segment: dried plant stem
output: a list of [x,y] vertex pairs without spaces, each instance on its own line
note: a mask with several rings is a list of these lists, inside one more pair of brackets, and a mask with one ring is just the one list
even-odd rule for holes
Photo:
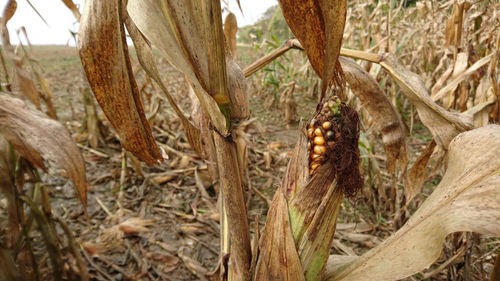
[[500,279],[500,253],[498,254],[497,255],[496,260],[490,277],[490,281],[495,281]]
[[8,248],[13,249],[20,236],[20,231],[19,227],[21,223],[18,214],[18,202],[16,198],[16,189],[15,185],[11,184],[4,186],[0,186],[0,190],[2,190],[5,197],[7,201],[7,205],[9,229],[8,240],[7,242]]
[[243,180],[239,166],[236,144],[231,138],[227,138],[222,136],[216,132],[213,133],[219,167],[221,190],[224,208],[227,214],[227,224],[229,229],[230,239],[230,255],[232,261],[234,261],[239,280],[250,280],[250,268],[251,252],[249,228],[244,197]]
[[127,158],[125,149],[122,149],[121,158],[121,166],[120,183],[120,187],[118,195],[118,199],[117,201],[118,207],[120,207],[123,200],[124,192],[124,187],[127,171]]
[[30,198],[25,196],[19,197],[27,204],[28,204],[35,220],[36,221],[45,243],[46,249],[49,255],[52,264],[53,276],[55,281],[62,280],[62,275],[63,263],[60,250],[58,246],[57,237],[50,225],[48,218],[45,215],[38,207]]
[[302,49],[302,47],[297,39],[293,38],[292,39],[288,39],[285,43],[251,64],[244,69],[243,70],[244,76],[247,77],[251,76],[253,74],[265,66],[291,49]]
[[[296,49],[303,50],[302,46],[298,40],[294,38],[287,40],[284,44],[279,47],[251,64],[244,69],[243,70],[244,76],[247,78],[271,62],[285,53],[291,49]],[[368,52],[356,50],[341,48],[340,53],[341,56],[365,60],[371,62],[377,63],[381,62],[382,58],[380,55]]]
[[4,74],[4,78],[7,85],[9,85],[9,75],[7,69],[3,52],[2,48],[0,46],[0,58],[2,66],[2,67]]
[[71,252],[76,261],[77,265],[79,269],[80,280],[83,281],[88,281],[89,279],[88,273],[88,269],[87,265],[83,260],[82,256],[78,249],[73,233],[65,221],[59,216],[55,215],[55,218],[57,221],[61,226],[68,240],[68,245]]
[[2,276],[2,278],[7,278],[5,279],[1,279],[4,280],[24,280],[17,270],[15,269],[17,268],[11,254],[8,250],[0,248],[0,276]]

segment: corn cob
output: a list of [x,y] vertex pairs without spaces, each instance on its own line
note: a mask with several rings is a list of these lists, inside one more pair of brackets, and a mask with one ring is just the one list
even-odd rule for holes
[[338,97],[333,96],[326,102],[319,105],[317,111],[307,126],[307,144],[309,176],[310,180],[303,190],[291,196],[289,203],[290,221],[294,238],[307,281],[317,281],[325,265],[335,230],[336,220],[343,195],[352,196],[362,185],[362,180],[359,170],[359,152],[358,148],[359,126],[359,120],[356,112],[351,108],[340,101]]
[[[334,235],[337,218],[343,196],[351,196],[363,185],[359,169],[359,151],[358,147],[359,129],[359,120],[356,111],[340,101],[337,97],[333,95],[328,101],[319,104],[315,114],[304,130],[305,134],[301,134],[282,180],[280,188],[275,195],[268,216],[261,242],[260,253],[256,268],[255,280],[274,280],[319,281],[329,256]],[[287,271],[281,270],[285,260]]]

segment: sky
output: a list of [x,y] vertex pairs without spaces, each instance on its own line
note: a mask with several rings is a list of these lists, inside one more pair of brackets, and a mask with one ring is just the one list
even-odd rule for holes
[[[37,45],[45,45],[49,44],[64,45],[68,44],[74,46],[75,43],[69,31],[78,32],[78,24],[74,18],[70,10],[65,6],[61,0],[29,0],[47,22],[45,23],[30,6],[26,0],[17,0],[18,4],[17,10],[13,18],[9,21],[8,26],[12,44],[16,44],[19,42],[16,32],[23,25],[26,29],[31,43]],[[229,3],[229,10],[233,12],[236,16],[239,27],[255,23],[265,11],[270,7],[277,4],[277,0],[240,0],[243,12],[242,14],[237,4],[236,0],[227,0]],[[73,0],[76,5],[82,10],[84,0]],[[0,0],[0,8],[2,11],[8,0]]]

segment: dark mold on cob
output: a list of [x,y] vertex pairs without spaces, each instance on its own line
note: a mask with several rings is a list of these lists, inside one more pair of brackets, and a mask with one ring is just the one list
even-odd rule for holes
[[337,186],[343,190],[346,196],[351,197],[362,187],[363,182],[359,167],[360,162],[358,145],[359,135],[359,118],[356,111],[344,103],[336,96],[332,96],[326,103],[320,103],[315,115],[308,124],[307,129],[309,160],[309,173],[312,178],[323,164],[327,161],[331,162],[337,181]]

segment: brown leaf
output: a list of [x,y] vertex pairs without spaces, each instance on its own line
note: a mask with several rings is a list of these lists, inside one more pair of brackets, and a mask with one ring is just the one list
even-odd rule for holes
[[152,220],[142,218],[138,217],[132,217],[122,222],[118,225],[118,229],[122,231],[125,235],[131,236],[135,236],[140,234],[141,233],[147,232],[151,231],[146,227],[154,225],[154,221]]
[[22,156],[27,159],[35,166],[49,172],[56,172],[72,180],[77,194],[85,208],[87,203],[87,195],[86,193],[88,188],[86,179],[85,164],[82,155],[65,127],[58,122],[49,118],[40,112],[31,109],[21,100],[0,93],[0,131],[5,137]]
[[452,90],[456,89],[459,83],[460,83],[466,79],[475,72],[482,67],[492,60],[494,53],[492,53],[482,58],[476,62],[466,70],[461,72],[449,82],[446,86],[442,88],[436,93],[432,97],[432,101],[436,101],[440,99],[447,93]]
[[256,268],[256,273],[253,280],[285,280],[290,281],[294,280],[301,281],[305,281],[302,267],[295,245],[294,239],[291,232],[287,203],[282,191],[278,190],[275,194],[272,204],[267,214],[267,222],[262,234],[260,242],[260,253]]
[[453,5],[452,13],[449,18],[446,24],[446,29],[445,33],[446,41],[446,46],[452,45],[453,46],[459,47],[461,44],[463,24],[464,7],[464,3],[458,4],[456,1]]
[[436,143],[433,139],[425,148],[422,153],[418,158],[410,169],[408,176],[408,181],[405,187],[406,204],[409,204],[411,201],[421,190],[426,178],[426,167],[429,160],[433,152],[436,145]]
[[406,134],[400,117],[391,103],[372,76],[355,62],[340,56],[339,60],[348,82],[354,94],[361,100],[363,109],[366,109],[371,116],[375,124],[375,129],[381,132],[387,157],[387,169],[390,174],[395,172],[396,161],[400,159],[402,167],[406,166],[407,159],[406,148]]
[[91,0],[93,1],[86,1],[80,27],[78,47],[81,60],[89,83],[96,98],[104,112],[117,132],[124,148],[130,151],[137,157],[149,165],[152,165],[163,159],[159,148],[153,138],[150,126],[146,119],[137,85],[133,76],[120,11],[120,0],[106,1]]
[[62,1],[72,12],[77,21],[80,22],[81,15],[78,9],[72,0],[62,0]]
[[209,274],[208,270],[204,267],[197,261],[189,257],[181,252],[179,252],[178,255],[182,260],[185,266],[202,281],[208,280],[206,276]]
[[6,52],[6,57],[9,59],[13,66],[15,71],[14,83],[15,89],[21,92],[28,97],[33,104],[40,110],[40,97],[34,83],[27,73],[22,69],[22,59],[16,55],[13,47],[10,42],[10,37],[9,32],[6,25],[8,21],[14,14],[17,8],[17,2],[14,0],[10,0],[5,7],[3,13],[2,18],[0,18],[0,31],[2,39],[2,44]]
[[236,59],[237,55],[236,50],[236,40],[237,26],[237,22],[236,18],[234,14],[230,12],[228,14],[225,19],[224,26],[224,34],[232,56]]
[[323,84],[322,91],[326,90],[326,86],[329,85],[332,78],[340,84],[339,78],[334,78],[337,69],[339,68],[337,60],[339,55],[345,23],[347,7],[346,1],[342,0],[331,1],[323,0],[307,0],[303,1],[283,0],[279,0],[284,16],[290,28],[305,50],[311,64],[317,75],[323,78]]
[[6,24],[12,17],[17,9],[17,2],[14,0],[9,0],[4,8],[2,15],[2,18],[3,24]]
[[[360,257],[340,267],[327,269],[325,280],[354,280],[358,281],[367,280],[400,280],[418,272],[429,266],[440,256],[444,240],[447,235],[460,231],[471,231],[496,237],[500,237],[500,209],[498,205],[500,198],[500,160],[498,156],[500,145],[500,125],[489,125],[484,127],[459,134],[450,144],[448,152],[448,168],[439,185],[403,227],[381,244]],[[390,258],[391,270],[387,270],[387,262]]]

